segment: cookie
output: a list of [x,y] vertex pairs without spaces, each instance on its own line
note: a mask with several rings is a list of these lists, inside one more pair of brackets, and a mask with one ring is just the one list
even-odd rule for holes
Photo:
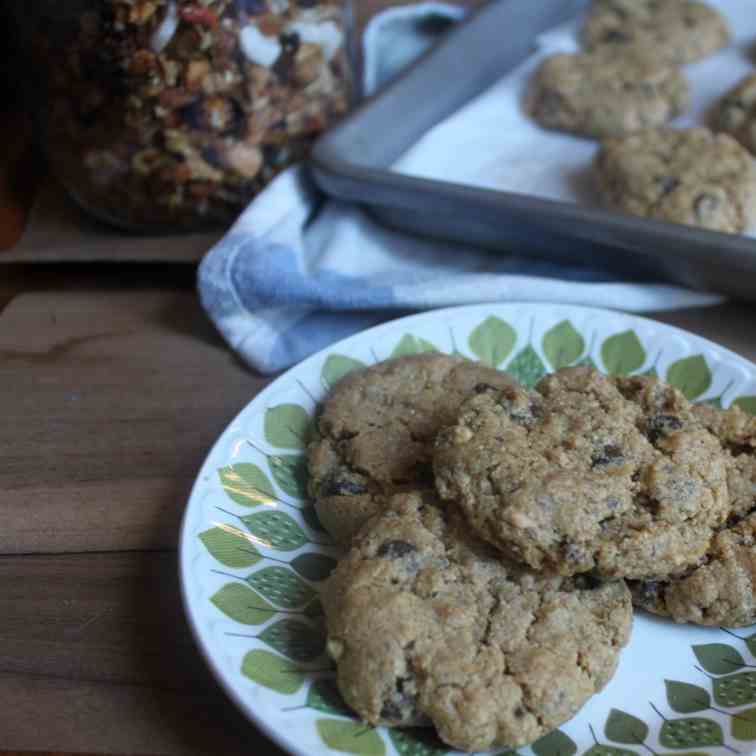
[[726,132],[735,138],[747,149],[756,155],[756,74],[747,77],[743,80],[732,90],[725,95],[717,106],[713,114],[712,125],[715,131]]
[[594,0],[581,33],[581,42],[587,51],[602,49],[619,54],[629,49],[638,48],[646,55],[672,64],[684,64],[702,59],[728,44],[731,37],[726,21],[718,12],[703,3],[684,0]]
[[478,752],[494,746],[517,746],[532,742],[574,715],[613,675],[621,649],[628,641],[632,618],[630,595],[623,581],[603,582],[583,576],[568,578],[540,575],[502,559],[491,548],[474,538],[458,513],[438,506],[435,497],[429,492],[400,494],[391,501],[388,509],[365,525],[326,584],[322,596],[328,631],[327,649],[337,665],[337,683],[346,702],[370,725],[434,725],[442,739],[454,748]]
[[629,214],[679,223],[722,232],[742,232],[756,220],[756,170],[751,154],[727,134],[714,134],[704,127],[683,130],[665,129],[645,130],[623,137],[606,139],[594,161],[594,173],[600,192],[609,207]]
[[714,537],[700,564],[676,579],[667,581],[648,581],[632,583],[631,588],[635,605],[654,613],[670,617],[679,622],[732,627],[749,625],[756,622],[756,507],[756,420],[735,407],[725,412],[703,406],[695,408],[695,412],[729,451],[727,475],[731,514],[727,523]]
[[318,438],[308,448],[309,486],[321,523],[338,542],[346,544],[362,523],[382,507],[385,496],[403,490],[433,487],[432,462],[432,446],[435,435],[442,426],[453,421],[459,404],[480,383],[501,387],[511,385],[512,379],[503,373],[468,360],[435,353],[425,353],[390,360],[349,375],[339,382],[323,406],[317,421]]
[[439,433],[435,458],[436,483],[443,498],[458,500],[475,532],[510,556],[536,568],[568,575],[591,571],[598,575],[642,579],[678,574],[697,563],[705,553],[714,531],[728,518],[726,455],[717,437],[704,426],[680,391],[649,378],[607,377],[590,368],[566,368],[543,378],[532,392],[522,388],[482,391],[462,405],[456,425]]
[[645,56],[624,56],[608,55],[601,52],[593,55],[561,53],[547,58],[535,73],[526,98],[526,109],[537,122],[547,128],[561,130],[591,137],[617,136],[633,132],[643,128],[664,125],[685,110],[689,102],[688,83],[679,69]]

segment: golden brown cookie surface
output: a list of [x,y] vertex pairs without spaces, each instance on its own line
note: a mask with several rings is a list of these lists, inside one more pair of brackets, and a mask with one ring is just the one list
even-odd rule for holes
[[627,134],[644,128],[664,125],[684,111],[689,102],[689,93],[686,79],[678,68],[645,56],[619,56],[599,52],[591,55],[562,53],[547,58],[536,72],[530,84],[525,108],[534,119],[544,127],[598,138]]
[[516,746],[531,742],[573,716],[590,696],[602,688],[615,670],[620,650],[628,640],[632,618],[629,593],[623,582],[542,576],[506,561],[469,533],[469,528],[454,510],[446,511],[430,493],[395,496],[388,510],[368,522],[356,537],[350,551],[326,583],[323,599],[328,625],[328,649],[337,664],[339,687],[346,701],[366,722],[398,725],[433,724],[444,741],[459,749],[478,751],[497,745]]
[[568,575],[591,571],[604,576],[646,578],[674,575],[697,563],[706,550],[716,528],[724,523],[729,513],[726,455],[718,438],[695,415],[689,402],[675,389],[648,378],[609,378],[590,368],[567,368],[544,378],[532,392],[522,388],[483,391],[462,405],[457,424],[439,434],[435,457],[436,482],[441,495],[460,504],[475,531],[504,552],[536,569],[545,569]]
[[601,194],[609,207],[629,214],[695,226],[706,229],[733,233],[742,232],[756,221],[756,171],[752,155],[728,134],[715,134],[705,128],[677,129],[662,128],[645,130],[623,137],[607,139],[594,160],[594,172]]
[[756,621],[756,499],[756,418],[747,415],[737,407],[724,411],[700,405],[693,411],[719,439],[728,452],[727,469],[728,491],[731,512],[727,523],[715,536],[699,564],[680,577],[667,581],[649,581],[632,584],[631,588],[636,605],[658,614],[669,616],[679,622],[731,627],[749,625]]
[[435,435],[442,426],[453,421],[460,403],[480,384],[502,387],[512,384],[512,379],[503,373],[471,361],[438,353],[426,353],[389,360],[349,375],[339,382],[323,405],[317,423],[318,439],[310,445],[308,452],[310,491],[322,524],[339,543],[347,544],[360,525],[384,506],[386,496],[404,490],[433,487],[432,450]]
[[671,63],[680,64],[701,60],[729,43],[731,37],[726,21],[717,11],[703,3],[686,0],[594,0],[581,33],[581,40],[586,50],[604,49],[619,54],[634,47],[639,47],[649,56]]

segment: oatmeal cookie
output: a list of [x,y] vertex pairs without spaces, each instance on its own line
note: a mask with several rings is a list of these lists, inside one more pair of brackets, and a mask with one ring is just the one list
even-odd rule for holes
[[756,220],[756,170],[751,154],[727,134],[714,134],[706,128],[681,129],[648,129],[627,136],[606,139],[594,162],[594,172],[600,191],[609,207],[634,215],[680,223],[723,232],[742,232]]
[[502,559],[490,547],[476,539],[455,509],[439,506],[431,492],[398,494],[387,509],[368,522],[356,537],[350,551],[326,583],[322,596],[327,620],[329,652],[337,664],[337,682],[346,702],[369,724],[434,725],[442,739],[455,748],[471,751],[530,743],[573,716],[613,675],[621,649],[628,641],[632,618],[630,595],[623,581],[604,582],[583,576],[572,578],[540,575]]
[[730,503],[730,516],[727,523],[715,536],[700,563],[680,577],[669,581],[645,581],[631,584],[634,601],[638,606],[681,622],[730,627],[750,625],[756,621],[756,511],[756,419],[736,407],[724,411],[701,405],[693,410],[720,440],[729,453],[727,474]]
[[600,52],[592,55],[561,53],[547,58],[535,73],[526,100],[526,109],[538,123],[547,128],[562,130],[590,137],[618,136],[649,127],[664,125],[684,111],[689,103],[689,93],[686,79],[678,68],[645,56],[615,56]]
[[460,403],[480,384],[503,387],[514,383],[506,374],[471,361],[437,353],[426,353],[397,358],[349,375],[339,382],[324,404],[317,421],[318,439],[311,444],[308,451],[310,489],[319,518],[326,529],[338,542],[346,544],[362,523],[382,508],[385,496],[399,491],[433,486],[432,451],[434,436],[443,425],[453,422]]
[[587,51],[602,49],[619,54],[629,49],[639,48],[647,55],[669,63],[682,64],[703,59],[729,43],[731,36],[725,19],[715,10],[703,3],[684,0],[594,0],[581,33],[581,41]]
[[722,98],[715,111],[712,124],[715,131],[726,132],[735,138],[752,153],[756,155],[756,74],[748,76]]
[[534,391],[518,388],[482,391],[463,404],[456,425],[439,433],[435,457],[436,482],[441,496],[459,502],[474,530],[505,553],[533,567],[568,575],[591,571],[602,576],[648,578],[678,574],[697,563],[705,553],[715,530],[729,517],[726,456],[719,439],[704,426],[680,392],[653,379],[640,377],[607,377],[590,368],[566,368],[541,380]]

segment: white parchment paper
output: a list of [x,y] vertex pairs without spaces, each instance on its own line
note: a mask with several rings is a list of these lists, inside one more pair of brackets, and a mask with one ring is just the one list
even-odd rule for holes
[[[598,204],[590,173],[590,165],[598,145],[595,141],[543,129],[527,117],[522,108],[522,100],[529,78],[544,58],[557,52],[579,51],[577,34],[583,19],[576,19],[542,35],[538,41],[539,51],[459,111],[432,129],[397,162],[394,169],[405,174],[567,201]],[[709,0],[727,19],[733,34],[733,42],[729,47],[702,61],[683,67],[691,87],[692,107],[671,125],[682,127],[704,124],[704,113],[723,94],[748,73],[756,71],[752,56],[756,38],[756,3],[751,0]]]

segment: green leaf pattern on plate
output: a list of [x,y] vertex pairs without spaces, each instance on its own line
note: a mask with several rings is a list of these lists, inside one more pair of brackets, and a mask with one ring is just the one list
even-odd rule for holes
[[306,702],[306,706],[324,713],[353,717],[352,713],[344,701],[339,691],[335,680],[330,678],[320,678],[313,682],[308,691]]
[[264,424],[264,434],[267,442],[273,446],[281,448],[300,449],[305,447],[309,439],[311,428],[311,419],[303,407],[297,404],[287,403],[268,408],[265,413]]
[[703,711],[709,708],[711,704],[711,698],[707,690],[699,686],[683,682],[671,680],[665,680],[667,699],[669,705],[675,712],[687,714]]
[[314,506],[309,505],[300,510],[303,520],[308,527],[314,531],[322,533],[326,532],[319,520],[317,513]]
[[721,745],[724,741],[722,727],[715,721],[701,716],[681,719],[669,720],[664,721],[659,734],[659,742],[664,746],[671,749],[686,749]]
[[514,357],[512,361],[504,368],[523,385],[532,388],[547,372],[543,362],[533,347],[528,345]]
[[319,719],[316,723],[317,731],[323,741],[327,746],[336,751],[364,756],[383,756],[386,750],[384,742],[376,730],[361,722],[341,719]]
[[316,593],[310,586],[302,581],[288,568],[281,566],[271,566],[254,572],[246,578],[247,583],[274,604],[283,608],[292,609],[300,607],[314,598]]
[[734,648],[726,644],[714,643],[713,644],[693,645],[693,651],[701,666],[708,672],[715,675],[721,675],[731,673],[744,666],[745,662],[740,653]]
[[276,611],[273,607],[254,591],[240,583],[231,582],[226,584],[211,597],[210,601],[222,612],[230,618],[244,625],[259,625],[265,623],[275,615]]
[[600,744],[595,744],[582,755],[585,756],[638,756],[636,751]]
[[543,352],[551,366],[553,370],[558,370],[576,362],[585,349],[585,341],[581,334],[576,330],[568,320],[563,320],[544,334],[542,345]]
[[231,526],[220,526],[206,530],[198,536],[209,552],[220,563],[229,567],[239,569],[253,566],[263,558],[251,543],[245,538],[246,534]]
[[[271,649],[253,648],[242,658],[241,671],[250,680],[283,695],[293,695],[303,687],[308,673],[297,665],[325,657],[325,633],[322,626],[322,608],[313,585],[326,579],[337,563],[332,557],[316,552],[304,552],[287,561],[289,566],[266,566],[247,575],[244,582],[227,582],[209,598],[227,618],[244,625],[265,625],[256,638]],[[572,365],[597,366],[586,350],[586,338],[567,318],[546,330],[540,344],[546,363],[531,343],[509,360],[517,340],[517,333],[506,321],[491,315],[470,332],[468,346],[481,363],[507,370],[530,388],[550,370]],[[399,756],[444,756],[449,750],[430,730],[396,729],[376,730],[354,719],[331,677],[311,680],[304,706],[342,719],[319,719],[314,725],[324,744],[334,751],[369,756],[382,756],[386,753],[385,732]],[[667,701],[671,710],[684,715],[697,715],[715,705],[727,710],[756,703],[756,672],[740,671],[746,663],[737,649],[721,642],[693,646],[696,659],[711,677],[711,695],[705,687],[685,681],[665,680]],[[307,462],[303,450],[309,438],[312,419],[300,404],[288,403],[267,408],[264,419],[265,441],[278,449],[298,450],[296,454],[276,453],[267,456],[270,474],[281,492],[302,502],[307,500]],[[690,750],[727,745],[719,722],[701,715],[675,719],[663,717],[657,740],[664,749],[689,751],[681,756],[704,756]],[[284,552],[299,550],[310,541],[305,530],[289,514],[279,509],[267,509],[240,517],[258,544]],[[276,503],[275,489],[265,472],[253,463],[237,463],[217,470],[223,489],[232,501],[245,507]],[[214,526],[197,535],[215,561],[231,569],[249,569],[265,559],[245,533],[229,525]],[[645,746],[650,727],[635,715],[614,707],[605,721],[604,736],[615,745],[597,743],[583,752],[583,756],[637,756],[638,752],[621,746]],[[605,371],[619,376],[638,373],[648,356],[635,331],[628,330],[606,338],[599,349]],[[674,361],[667,370],[666,380],[679,388],[689,400],[699,399],[712,387],[713,377],[703,354]],[[534,756],[575,756],[579,749],[574,740],[561,730],[555,730],[531,745]],[[325,386],[331,386],[353,371],[365,367],[364,363],[345,355],[329,354],[320,373]],[[738,740],[756,741],[756,707],[730,716],[731,735]],[[438,350],[433,343],[407,332],[396,345],[391,356]],[[300,510],[305,523],[314,531],[322,531],[313,506]],[[744,396],[734,402],[751,414],[756,414],[756,396]],[[756,634],[743,639],[752,653],[756,652]],[[276,618],[277,611],[298,613],[302,618]],[[657,375],[654,366],[643,375]],[[518,751],[501,752],[517,756]]]
[[560,730],[557,729],[549,733],[533,743],[531,747],[536,756],[572,756],[578,751],[577,746],[571,738]]
[[468,342],[471,350],[482,364],[495,368],[499,366],[509,355],[514,347],[517,337],[516,333],[510,325],[497,317],[491,316],[485,320],[471,332]]
[[405,334],[401,339],[394,349],[391,354],[392,358],[426,352],[437,352],[438,350],[434,344],[422,338],[409,334]]
[[388,731],[389,737],[399,756],[443,756],[449,752],[449,748],[442,743],[431,729],[418,728],[400,729],[391,727]]
[[300,690],[305,680],[304,675],[297,665],[278,655],[262,649],[256,649],[247,653],[243,658],[241,670],[246,677],[255,682],[278,693],[285,695],[292,695]]
[[610,740],[624,744],[640,744],[644,742],[648,735],[648,727],[643,721],[632,715],[619,709],[613,708],[610,713],[605,726],[605,736]]
[[640,369],[646,360],[646,353],[636,333],[631,330],[612,335],[604,341],[601,348],[601,356],[606,372],[611,375],[628,375]]
[[737,716],[731,717],[731,733],[734,738],[743,741],[752,741],[756,740],[756,707],[738,712]]
[[218,469],[218,473],[222,487],[228,496],[236,503],[243,506],[252,507],[261,504],[268,504],[275,501],[275,495],[273,487],[266,475],[257,465],[250,463],[238,463]]
[[744,638],[744,640],[749,651],[753,656],[756,656],[756,633]]
[[745,412],[752,415],[756,415],[756,396],[746,396],[737,399],[734,403],[736,405]]
[[321,373],[322,380],[328,387],[332,387],[342,379],[346,375],[356,370],[364,368],[365,364],[358,360],[343,355],[335,354],[330,354],[326,360],[323,366]]
[[666,377],[667,382],[680,390],[686,398],[692,401],[704,394],[710,388],[712,381],[712,374],[705,359],[701,354],[675,361],[668,369]]
[[308,552],[298,556],[290,562],[291,567],[301,576],[311,581],[316,582],[322,581],[328,577],[336,565],[336,560],[323,554]]
[[743,672],[715,679],[712,683],[714,700],[718,706],[733,707],[756,703],[756,672]]
[[260,640],[270,646],[276,651],[298,662],[309,662],[323,654],[325,647],[325,634],[323,629],[291,619],[283,619],[269,626],[258,636]]
[[266,511],[245,516],[241,518],[252,534],[260,540],[260,545],[283,551],[295,550],[309,542],[303,530],[291,516],[283,512],[277,511]]
[[272,455],[268,457],[268,463],[275,482],[288,496],[301,500],[305,499],[307,495],[307,457],[303,455]]

